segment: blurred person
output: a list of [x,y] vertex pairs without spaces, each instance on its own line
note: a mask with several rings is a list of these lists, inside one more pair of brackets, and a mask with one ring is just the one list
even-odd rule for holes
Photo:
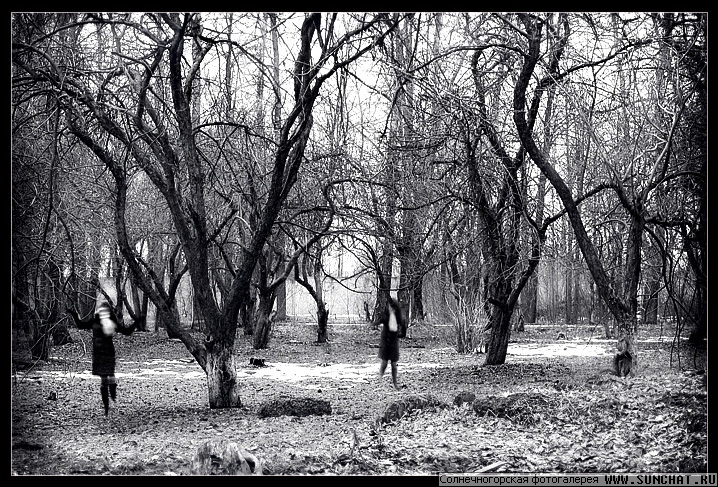
[[91,319],[81,320],[76,311],[70,309],[66,310],[74,321],[78,329],[91,329],[93,335],[92,346],[92,374],[100,376],[101,380],[100,391],[106,417],[109,412],[109,399],[116,400],[117,390],[117,380],[115,376],[115,369],[116,359],[113,338],[115,333],[119,332],[126,336],[133,333],[137,326],[137,320],[128,326],[120,323],[108,302],[103,300],[97,305],[95,314]]
[[382,313],[375,319],[375,324],[382,324],[378,356],[381,360],[379,371],[379,382],[381,382],[389,361],[391,364],[391,368],[392,380],[394,388],[398,390],[399,386],[397,381],[398,371],[397,363],[399,359],[399,342],[398,338],[399,328],[403,322],[402,312],[397,302],[389,295],[386,306]]

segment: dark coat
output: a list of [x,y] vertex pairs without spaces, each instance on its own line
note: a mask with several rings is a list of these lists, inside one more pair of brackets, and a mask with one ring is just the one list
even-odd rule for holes
[[112,336],[106,336],[103,331],[99,316],[95,315],[91,321],[91,325],[93,337],[93,358],[92,373],[99,376],[108,375],[114,375],[116,362],[115,359],[115,348]]
[[[399,305],[390,297],[387,305],[383,312],[379,316],[377,322],[382,325],[378,356],[380,359],[395,362],[399,360],[399,346],[398,333],[402,326],[403,322],[402,314]],[[390,306],[394,311],[397,322],[397,331],[390,331],[389,326]]]
[[[93,337],[92,364],[92,375],[105,376],[114,375],[116,362],[115,355],[115,348],[112,336],[106,336],[103,331],[99,316],[97,313],[89,320],[83,321],[72,311],[68,310],[79,329],[91,329]],[[117,331],[127,335],[131,334],[135,328],[135,323],[129,326],[124,326],[120,324],[113,312],[111,318],[118,324]]]

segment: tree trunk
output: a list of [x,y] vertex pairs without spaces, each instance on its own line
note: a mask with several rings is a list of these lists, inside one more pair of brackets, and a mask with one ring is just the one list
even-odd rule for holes
[[[405,338],[407,325],[414,321],[422,321],[424,317],[422,288],[423,282],[423,277],[420,268],[420,260],[413,248],[416,243],[412,241],[409,245],[404,244],[402,252],[399,255],[400,265],[399,288],[397,292],[397,300],[401,307],[405,323],[400,327],[399,338]],[[409,230],[404,229],[405,232]]]
[[242,300],[244,305],[241,305],[239,313],[240,323],[243,328],[243,332],[245,336],[251,336],[254,332],[256,321],[256,312],[257,300],[256,291],[250,291],[246,299]]
[[192,307],[192,316],[191,329],[203,332],[205,331],[205,326],[204,319],[201,312],[201,308],[197,299],[194,293],[192,293],[191,305]]
[[[286,283],[284,282],[278,286],[276,293],[277,308],[277,312],[276,319],[281,322],[287,320],[287,315],[286,306],[287,302]],[[280,275],[284,270],[284,264],[280,267],[279,271]]]
[[689,340],[691,344],[697,347],[704,345],[707,334],[707,315],[704,307],[699,310],[699,314],[695,325],[689,336]]
[[626,352],[630,355],[632,366],[631,364],[631,369],[636,367],[638,352],[636,343],[635,333],[637,328],[635,315],[625,314],[619,324],[617,348],[618,348],[619,352]]
[[407,268],[410,266],[408,257],[406,252],[400,255],[401,266],[400,264],[399,288],[397,292],[397,299],[402,315],[404,318],[400,324],[399,322],[398,337],[401,338],[406,338],[406,327],[405,322],[409,322],[410,318],[410,305],[411,297],[409,286],[410,288],[410,279],[409,275],[411,271]]
[[500,365],[505,363],[509,339],[511,332],[510,318],[511,314],[502,312],[498,307],[494,307],[489,319],[489,323],[491,327],[491,331],[490,338],[487,345],[486,354],[484,365]]
[[37,318],[30,320],[31,334],[31,354],[33,359],[45,361],[49,359],[51,344],[50,324],[43,320]]
[[[169,339],[180,339],[180,335],[176,333],[175,332],[170,325],[169,327],[165,321],[164,325]],[[176,309],[176,302],[175,304],[174,302],[172,306],[176,313],[178,314],[178,312]]]
[[572,323],[577,324],[580,318],[585,316],[585,302],[582,298],[582,292],[581,279],[582,271],[579,264],[580,262],[580,256],[577,254],[574,259],[575,266],[573,270],[573,275],[574,279],[573,284],[573,318]]
[[329,311],[324,300],[322,273],[321,253],[319,251],[313,263],[314,286],[312,295],[317,305],[318,328],[317,339],[318,343],[326,343],[328,336],[327,324],[328,324]]
[[[662,285],[662,277],[663,265],[661,253],[657,246],[651,245],[646,249],[645,256],[646,263],[643,267],[647,291],[644,296],[643,305],[643,322],[655,324],[658,323],[659,299],[659,295]],[[654,231],[659,238],[665,241],[665,230],[658,226]]]
[[524,332],[525,330],[525,320],[523,316],[523,314],[521,310],[521,306],[517,306],[515,312],[517,312],[517,315],[515,323],[515,330],[518,332]]
[[375,320],[383,312],[387,305],[388,297],[390,293],[392,272],[392,263],[393,259],[392,242],[386,237],[383,247],[383,252],[379,268],[377,274],[377,289],[376,302],[372,319]]
[[376,302],[374,310],[372,317],[372,322],[375,322],[377,316],[379,316],[382,311],[381,310],[385,309],[387,305],[389,292],[388,290],[377,289],[377,293]]
[[533,274],[529,279],[525,290],[526,301],[522,308],[525,322],[532,324],[537,322],[537,307],[538,285],[538,274]]
[[608,317],[604,316],[603,322],[604,334],[605,338],[609,339],[614,337],[614,335],[612,331],[612,327],[610,325]]
[[423,321],[424,317],[423,296],[423,279],[419,278],[417,283],[413,281],[411,291],[412,291],[411,298],[411,312],[410,317],[415,320],[419,321]]
[[170,323],[172,320],[176,321],[176,326],[180,326],[179,319],[179,314],[175,303],[173,303],[172,306],[173,311],[172,312],[174,316],[169,316],[162,312],[160,308],[157,308],[155,330],[156,331],[160,328],[164,328],[166,332],[169,339],[178,339],[180,338],[179,334],[174,331]]
[[[511,293],[513,276],[506,268],[515,269],[515,260],[510,265],[502,262],[496,249],[495,242],[487,241],[487,254],[484,267],[486,272],[484,279],[484,307],[488,320],[488,325],[492,328],[486,352],[485,365],[499,365],[505,363],[507,350],[511,329],[511,318],[515,304],[509,305],[509,297]],[[499,231],[495,229],[490,234],[496,235]],[[494,238],[498,240],[499,236]]]
[[[136,278],[130,271],[129,275],[130,293],[130,297],[132,301],[132,306],[135,316],[132,317],[135,318],[137,324],[136,331],[140,331],[147,332],[147,319],[148,303],[149,299],[146,293],[142,293],[140,297],[141,291],[137,285]],[[144,319],[136,319],[139,317],[144,317]]]
[[[67,328],[66,321],[61,319],[62,310],[64,307],[64,303],[58,295],[53,292],[44,302],[48,302],[49,314],[46,321],[53,325],[50,327],[51,343],[58,346],[73,343],[73,340]],[[63,288],[59,267],[55,265],[49,265],[46,272],[50,279],[52,284],[51,290],[59,290]]]
[[[32,332],[31,333],[31,351],[33,359],[44,360],[49,360],[52,338],[52,330],[54,323],[54,319],[57,315],[57,300],[51,290],[56,286],[55,281],[59,280],[59,269],[51,263],[45,267],[36,280],[38,289],[38,302],[35,309],[32,312],[33,319],[30,320]],[[50,313],[44,313],[37,305],[44,302],[50,309]]]
[[564,284],[565,316],[564,314],[565,324],[570,325],[574,323],[574,314],[573,291],[572,287],[573,283],[572,268],[572,263],[570,257],[569,259],[564,276]]
[[400,255],[399,287],[397,291],[397,301],[401,309],[403,316],[407,319],[409,319],[410,296],[409,281],[406,258],[407,257]]
[[275,296],[273,292],[268,295],[259,293],[259,305],[256,312],[256,323],[253,335],[253,348],[257,350],[267,348],[270,339],[271,329],[276,314],[272,312],[274,306]]
[[[234,347],[234,337],[218,335],[211,341],[204,341],[207,352],[206,371],[208,387],[209,405],[211,409],[241,407],[242,403],[240,399],[233,351]],[[234,327],[222,327],[218,329],[234,329]]]
[[652,272],[649,272],[647,278],[647,287],[643,302],[643,323],[650,324],[656,324],[658,321],[659,297],[659,292],[661,287],[660,276],[659,274],[656,279],[652,274]]
[[329,310],[324,307],[322,303],[318,303],[318,312],[317,310],[318,323],[317,342],[321,344],[322,343],[326,343],[328,338],[328,326],[327,328],[329,314]]
[[[313,268],[314,286],[308,281],[308,267],[310,258],[309,254],[305,254],[302,258],[301,263],[298,262],[294,268],[295,281],[306,289],[316,304],[317,308],[317,343],[326,343],[328,336],[327,324],[328,324],[329,311],[323,299],[322,272],[321,255],[322,249],[321,245],[317,245],[318,249],[316,256],[313,259]],[[365,313],[369,313],[368,303],[364,302],[365,308]]]

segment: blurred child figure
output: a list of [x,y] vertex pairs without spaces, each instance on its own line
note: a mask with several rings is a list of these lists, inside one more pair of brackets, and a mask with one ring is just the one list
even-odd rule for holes
[[397,364],[399,357],[399,343],[398,339],[399,327],[403,323],[401,310],[397,302],[389,296],[385,309],[377,318],[375,324],[382,324],[380,342],[378,356],[381,360],[379,372],[379,381],[381,382],[388,363],[390,360],[393,386],[398,390],[399,386],[397,380],[398,371]]
[[129,335],[135,331],[137,321],[128,326],[120,324],[113,310],[106,301],[101,301],[97,306],[95,314],[90,320],[82,321],[74,310],[66,309],[67,313],[72,317],[78,329],[91,329],[93,334],[92,365],[92,374],[100,376],[101,380],[100,391],[106,417],[109,412],[109,402],[110,396],[115,402],[117,391],[117,380],[115,376],[115,349],[113,339],[114,334],[118,331],[125,335]]

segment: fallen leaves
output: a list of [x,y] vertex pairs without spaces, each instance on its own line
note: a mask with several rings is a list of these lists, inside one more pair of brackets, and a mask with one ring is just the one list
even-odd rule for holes
[[[669,352],[652,352],[642,374],[628,380],[597,373],[604,358],[543,358],[538,355],[515,358],[500,366],[482,367],[475,355],[457,355],[426,326],[424,339],[418,326],[412,340],[426,347],[403,348],[398,377],[408,388],[398,392],[376,383],[377,362],[369,347],[378,333],[362,327],[340,327],[332,330],[332,346],[312,346],[296,337],[309,332],[294,325],[279,325],[265,356],[268,371],[275,363],[296,363],[297,369],[318,370],[314,375],[288,382],[255,375],[242,378],[242,409],[210,410],[207,405],[206,379],[190,372],[198,368],[182,345],[149,333],[135,334],[118,342],[118,368],[122,373],[118,399],[105,419],[95,377],[84,378],[68,368],[68,363],[86,371],[90,361],[77,344],[55,348],[53,361],[41,370],[33,371],[13,385],[13,434],[12,471],[17,474],[122,475],[187,475],[191,457],[203,441],[218,436],[242,443],[248,451],[262,459],[266,474],[417,475],[450,472],[553,472],[706,471],[707,396],[703,374],[684,373],[668,367]],[[308,396],[331,403],[331,414],[321,416],[260,418],[258,412],[264,402]],[[404,407],[402,413],[370,435],[370,425],[387,404],[430,391],[444,406],[425,408]],[[462,390],[488,402],[481,415],[477,414],[468,400],[457,406],[451,403]],[[331,377],[327,372],[339,368],[338,364],[356,365],[361,380]],[[237,363],[246,364],[256,352],[238,336]],[[23,444],[42,445],[42,450],[24,449]]]

